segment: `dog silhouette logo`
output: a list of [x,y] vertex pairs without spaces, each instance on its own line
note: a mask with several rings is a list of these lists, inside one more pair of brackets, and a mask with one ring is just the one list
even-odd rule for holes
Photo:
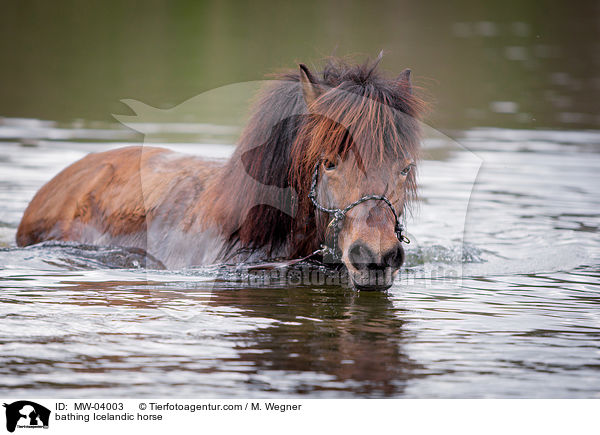
[[51,411],[43,406],[31,401],[22,400],[3,405],[6,409],[6,427],[9,432],[14,432],[16,428],[48,428]]

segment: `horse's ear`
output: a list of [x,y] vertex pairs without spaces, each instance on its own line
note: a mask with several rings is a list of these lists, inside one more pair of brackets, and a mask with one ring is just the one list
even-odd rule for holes
[[407,68],[400,73],[400,74],[397,80],[402,86],[406,86],[410,94],[411,93],[412,94],[411,72],[411,69]]
[[322,91],[316,80],[312,74],[304,64],[299,64],[300,70],[300,80],[302,87],[303,94],[306,104],[309,106],[321,95]]

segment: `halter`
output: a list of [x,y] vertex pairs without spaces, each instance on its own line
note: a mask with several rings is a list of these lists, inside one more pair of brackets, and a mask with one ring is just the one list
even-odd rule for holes
[[316,191],[319,172],[319,167],[321,162],[317,162],[314,169],[311,186],[308,197],[317,209],[333,215],[333,217],[329,223],[327,229],[333,228],[332,246],[328,246],[327,243],[323,244],[318,252],[324,255],[330,255],[335,261],[341,261],[341,257],[338,246],[338,238],[342,223],[346,215],[351,209],[364,202],[371,200],[376,200],[383,201],[391,210],[394,216],[395,222],[394,231],[399,241],[409,244],[410,240],[402,234],[404,230],[403,225],[400,223],[399,216],[391,202],[387,197],[379,195],[366,195],[342,209],[338,208],[327,208],[318,203],[316,196]]

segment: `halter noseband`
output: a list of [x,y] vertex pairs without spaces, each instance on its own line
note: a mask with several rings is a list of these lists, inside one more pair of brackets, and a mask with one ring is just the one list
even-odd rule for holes
[[324,243],[321,247],[321,252],[325,255],[329,255],[335,260],[341,260],[338,247],[338,237],[342,222],[347,214],[351,209],[364,202],[371,200],[376,200],[383,201],[392,211],[395,221],[395,227],[394,229],[396,236],[400,242],[410,243],[409,239],[403,235],[404,228],[399,219],[399,216],[391,202],[387,197],[379,195],[366,195],[342,209],[336,208],[327,208],[318,203],[316,196],[316,189],[318,180],[320,161],[315,165],[311,186],[308,197],[317,209],[325,213],[333,214],[333,217],[328,225],[328,229],[332,227],[334,231],[332,241],[332,247]]

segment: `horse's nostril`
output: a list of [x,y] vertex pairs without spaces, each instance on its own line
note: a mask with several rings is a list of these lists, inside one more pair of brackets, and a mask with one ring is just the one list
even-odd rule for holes
[[366,246],[360,243],[355,243],[351,248],[348,255],[351,263],[357,270],[361,270],[368,269],[373,262],[374,256],[371,250]]
[[392,250],[386,254],[383,258],[383,262],[386,266],[395,269],[399,269],[402,264],[404,260],[404,250],[400,244],[397,248]]

